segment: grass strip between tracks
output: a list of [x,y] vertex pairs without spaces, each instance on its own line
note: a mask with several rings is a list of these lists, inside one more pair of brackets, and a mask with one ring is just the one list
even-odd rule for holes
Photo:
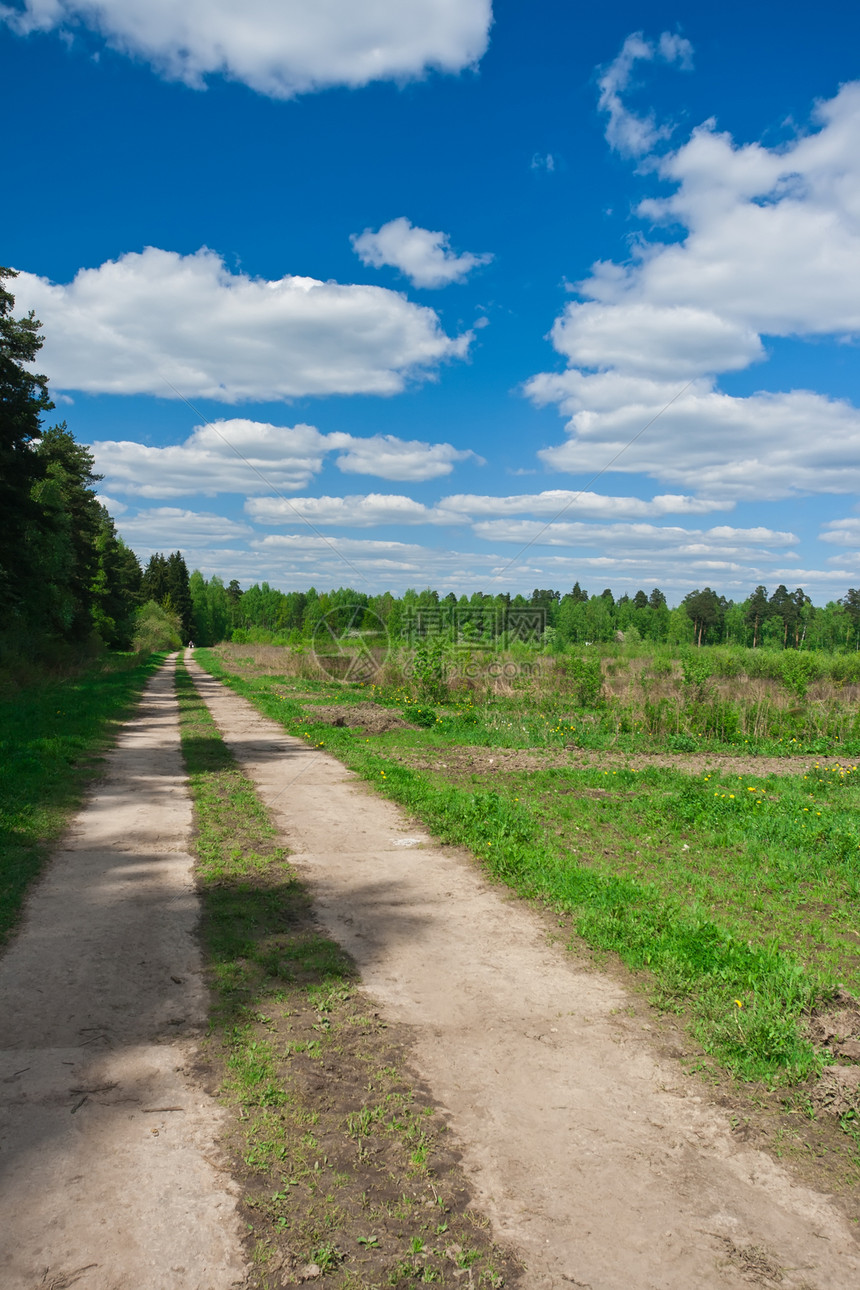
[[133,655],[112,655],[71,678],[42,681],[4,695],[0,701],[0,947],[6,941],[16,925],[27,890],[38,875],[49,852],[99,772],[102,758],[121,726],[131,716],[149,676],[162,663],[164,655],[153,655],[143,660]]
[[[351,729],[313,723],[312,712],[284,693],[284,677],[247,679],[228,672],[215,652],[201,651],[199,660],[212,673],[290,731],[327,748],[381,792],[411,810],[444,842],[468,846],[492,874],[526,897],[538,898],[570,916],[574,930],[594,949],[616,953],[628,967],[650,973],[658,1003],[687,1009],[695,1038],[722,1068],[746,1080],[763,1080],[771,1084],[798,1083],[819,1070],[829,1057],[813,1047],[804,1033],[803,1018],[835,990],[835,980],[779,943],[768,927],[755,939],[739,919],[715,917],[704,901],[649,877],[576,861],[564,839],[555,836],[538,801],[522,800],[522,786],[485,788],[447,783],[438,775],[404,765],[385,753],[397,740],[388,735],[386,746]],[[614,778],[634,781],[631,771]],[[711,795],[718,790],[710,783],[704,791]],[[428,743],[439,737],[428,732]]]
[[344,1290],[423,1284],[493,1287],[518,1285],[521,1269],[489,1240],[483,1219],[474,1212],[444,1123],[430,1102],[404,1075],[404,1035],[383,1023],[358,987],[352,962],[315,922],[310,897],[278,841],[266,810],[220,735],[182,663],[177,670],[182,745],[194,803],[198,885],[203,906],[202,932],[214,1004],[205,1075],[233,1111],[228,1143],[241,1179],[255,1286],[273,1288],[305,1279]]

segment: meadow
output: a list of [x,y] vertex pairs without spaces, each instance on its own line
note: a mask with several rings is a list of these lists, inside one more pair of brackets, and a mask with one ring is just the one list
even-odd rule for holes
[[[296,735],[333,752],[375,787],[423,820],[441,841],[467,846],[491,875],[560,914],[576,940],[632,973],[658,1009],[679,1013],[699,1046],[704,1066],[770,1087],[806,1087],[828,1063],[849,1061],[851,1051],[816,1041],[814,1019],[836,997],[860,997],[860,777],[854,757],[860,757],[860,674],[857,657],[709,650],[678,655],[621,648],[554,656],[520,653],[457,656],[432,642],[393,657],[341,654],[336,662],[346,679],[332,677],[333,663],[295,650],[232,644],[198,653],[200,662]],[[842,1118],[846,1133],[856,1134],[857,1113],[849,1109]]]

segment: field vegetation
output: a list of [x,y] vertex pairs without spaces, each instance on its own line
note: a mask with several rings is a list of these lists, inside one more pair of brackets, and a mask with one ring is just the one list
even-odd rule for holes
[[[847,1095],[836,1099],[844,1159],[860,1180],[860,1114],[852,1072],[860,1050],[860,876],[858,670],[855,656],[731,650],[664,651],[625,646],[561,655],[524,650],[465,655],[432,643],[363,663],[364,679],[332,679],[332,659],[294,650],[233,644],[197,654],[200,661],[292,733],[332,752],[427,824],[441,841],[468,846],[490,875],[557,912],[575,940],[643,985],[655,1007],[681,1017],[696,1045],[702,1070],[774,1091],[815,1120],[822,1071],[832,1066],[847,1074]],[[849,1020],[823,1043],[816,1021],[837,999]],[[337,662],[345,676],[354,676],[359,650]]]

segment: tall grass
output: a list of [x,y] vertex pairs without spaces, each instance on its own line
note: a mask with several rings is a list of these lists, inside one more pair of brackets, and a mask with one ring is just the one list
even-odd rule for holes
[[722,648],[673,651],[667,646],[606,646],[550,653],[526,646],[505,650],[446,650],[430,661],[420,649],[369,650],[359,670],[355,653],[324,659],[305,648],[227,644],[218,650],[225,661],[264,675],[278,675],[329,685],[332,680],[353,681],[364,675],[369,698],[400,706],[405,695],[443,706],[494,703],[500,708],[536,707],[570,727],[569,715],[578,713],[576,742],[595,748],[616,745],[623,748],[666,747],[680,752],[711,746],[744,747],[747,751],[835,753],[850,757],[860,756],[860,656]]

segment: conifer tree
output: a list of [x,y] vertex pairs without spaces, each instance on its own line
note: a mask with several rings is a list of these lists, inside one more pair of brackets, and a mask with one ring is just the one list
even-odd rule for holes
[[26,365],[33,363],[42,345],[38,321],[31,312],[24,318],[13,317],[14,297],[5,287],[6,281],[17,276],[14,270],[0,267],[0,514],[4,518],[0,530],[0,611],[5,625],[7,613],[18,606],[32,575],[31,554],[22,540],[25,527],[36,520],[39,510],[31,492],[41,473],[41,463],[34,455],[31,445],[41,437],[41,415],[54,407],[48,395],[46,377],[29,372]]

